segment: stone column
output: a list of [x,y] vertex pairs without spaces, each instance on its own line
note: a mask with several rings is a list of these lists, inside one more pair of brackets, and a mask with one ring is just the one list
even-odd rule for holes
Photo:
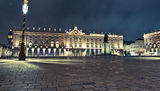
[[34,56],[34,50],[36,49],[32,48],[32,56]]
[[96,49],[94,49],[94,57],[96,54]]
[[87,52],[88,49],[85,49],[84,55],[87,56],[88,55]]
[[59,48],[59,56],[62,56],[62,51],[61,50],[63,49]]
[[26,56],[28,56],[28,54],[29,48],[26,48]]
[[89,56],[91,56],[91,49],[89,49]]
[[51,55],[51,48],[48,48],[48,51],[50,57]]
[[45,50],[47,49],[43,48],[43,56],[45,56]]
[[54,53],[54,56],[56,56],[56,48],[53,49]]
[[67,56],[66,52],[66,48],[64,48],[64,56]]
[[98,49],[98,55],[100,55],[100,49]]
[[37,48],[37,54],[39,57],[40,53],[40,48]]

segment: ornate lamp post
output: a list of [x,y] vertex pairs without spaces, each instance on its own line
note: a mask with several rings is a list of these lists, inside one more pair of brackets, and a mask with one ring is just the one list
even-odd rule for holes
[[28,5],[28,0],[24,0],[24,3],[22,7],[23,11],[23,19],[22,32],[22,40],[21,47],[19,55],[19,60],[21,61],[25,61],[26,57],[25,49],[25,45],[24,41],[25,37],[26,23],[26,15],[28,11],[29,6]]

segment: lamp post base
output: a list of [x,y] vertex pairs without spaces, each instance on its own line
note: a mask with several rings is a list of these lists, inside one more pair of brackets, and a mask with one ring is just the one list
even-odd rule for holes
[[23,42],[21,45],[21,49],[19,55],[19,61],[25,61],[26,57],[25,52],[25,46]]

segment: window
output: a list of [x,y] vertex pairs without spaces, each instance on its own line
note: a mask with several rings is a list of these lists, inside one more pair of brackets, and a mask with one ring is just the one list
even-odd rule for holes
[[74,41],[75,44],[74,44],[76,48],[77,46],[78,37],[77,39],[76,37]]
[[111,42],[111,48],[114,48],[113,41],[112,39]]
[[82,45],[82,41],[83,40],[79,39],[79,46],[81,49]]
[[75,47],[77,47],[77,42],[75,42]]
[[29,44],[29,47],[32,47],[32,42],[30,40]]
[[152,52],[151,48],[150,51],[151,52]]
[[91,47],[93,48],[93,43],[91,43]]
[[89,48],[89,43],[87,43],[87,48]]
[[92,44],[93,43],[93,39],[91,39]]
[[51,41],[51,47],[54,47],[54,41]]
[[64,43],[62,40],[61,47],[64,48],[64,46],[65,48]]
[[87,42],[89,42],[89,39],[87,39]]
[[83,41],[81,40],[83,39],[79,39],[79,42]]
[[101,42],[101,39],[98,40]]
[[102,45],[100,43],[100,48],[102,48]]
[[59,48],[59,41],[56,41],[56,48]]
[[70,47],[73,47],[72,44],[73,43],[70,43]]
[[96,49],[98,47],[96,42],[95,45]]
[[82,47],[82,43],[79,43],[79,47],[81,48]]
[[46,45],[50,44],[49,43],[48,39],[47,41],[46,39]]
[[97,43],[97,39],[95,39],[96,44]]

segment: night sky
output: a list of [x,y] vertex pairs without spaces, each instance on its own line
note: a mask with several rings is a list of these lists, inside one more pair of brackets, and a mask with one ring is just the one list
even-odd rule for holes
[[[141,38],[144,32],[149,32],[154,31],[155,28],[160,28],[160,0],[30,0],[29,5],[29,11],[27,15],[27,26],[30,27],[43,27],[41,28],[47,27],[67,29],[72,28],[75,26],[77,26],[84,31],[90,31],[105,32],[117,34],[123,34],[125,40],[134,40],[138,38]],[[1,31],[0,38],[0,43],[7,43],[7,33],[9,32],[9,28],[13,28],[15,26],[21,28],[22,20],[22,6],[23,0],[0,0],[0,33]]]

